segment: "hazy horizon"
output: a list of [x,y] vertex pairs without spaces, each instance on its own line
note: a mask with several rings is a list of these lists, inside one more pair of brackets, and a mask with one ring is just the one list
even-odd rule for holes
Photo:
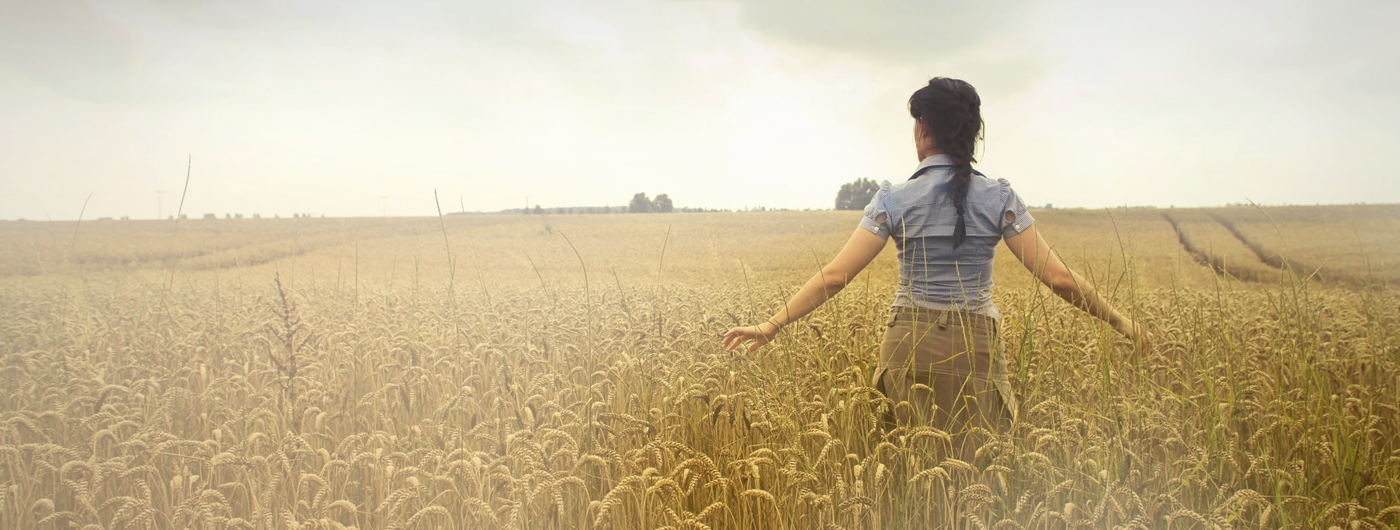
[[997,2],[930,7],[907,0],[866,4],[691,0],[588,3],[530,0],[508,4],[419,1],[388,6],[375,3],[140,1],[57,3],[22,0],[0,6],[0,157],[0,219],[75,220],[91,192],[84,219],[173,215],[185,180],[186,156],[194,157],[185,214],[322,214],[331,217],[432,216],[436,188],[444,211],[496,211],[538,204],[546,208],[624,205],[636,192],[669,194],[676,207],[829,209],[840,185],[858,178],[902,181],[916,165],[905,101],[931,75],[970,81],[981,93],[987,131],[978,169],[1008,179],[1029,204],[1062,207],[1169,206],[1400,203],[1400,163],[1386,149],[1400,134],[1400,33],[1400,4],[1379,1],[1324,5],[1301,1],[1230,3]]
[[[1258,207],[1262,208],[1297,207],[1399,206],[1397,202],[1362,202],[1348,203],[1231,203],[1215,205],[1186,206],[1176,205],[1124,205],[1088,206],[1028,205],[1031,211],[1054,210],[1179,209],[1211,209],[1235,207]],[[408,218],[437,217],[437,212],[406,214],[371,214],[337,215],[313,212],[276,212],[266,213],[253,211],[197,212],[185,211],[183,220],[204,220],[204,214],[215,214],[213,220],[243,220],[313,218],[338,219]],[[853,212],[858,210],[838,210],[832,207],[783,208],[753,205],[736,208],[683,207],[693,209],[689,211],[682,211],[680,206],[672,213],[682,215],[709,213],[743,213],[817,211],[842,211]],[[629,212],[554,212],[555,208],[571,209],[614,208],[626,208],[622,204],[608,205],[568,205],[545,207],[543,214],[551,216],[594,215],[649,215],[656,212],[637,213]],[[85,222],[102,220],[125,221],[169,221],[175,218],[175,212],[167,211],[160,217],[148,217],[113,215],[94,216],[79,209],[79,213],[85,213],[80,220]],[[443,210],[442,214],[447,217],[460,216],[508,215],[537,215],[532,212],[522,212],[519,207],[496,210]],[[68,222],[78,220],[76,212],[72,217],[19,218],[0,218],[0,221],[49,222]]]

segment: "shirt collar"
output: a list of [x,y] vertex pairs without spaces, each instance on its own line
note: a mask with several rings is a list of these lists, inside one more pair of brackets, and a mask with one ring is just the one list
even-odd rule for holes
[[939,166],[950,166],[954,165],[953,159],[947,154],[934,154],[923,159],[910,178],[916,176],[927,168]]

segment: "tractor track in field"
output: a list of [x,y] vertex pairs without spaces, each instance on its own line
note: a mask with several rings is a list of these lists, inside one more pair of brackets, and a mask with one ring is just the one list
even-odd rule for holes
[[[1232,271],[1228,269],[1224,260],[1194,245],[1187,236],[1177,220],[1168,213],[1164,211],[1162,215],[1176,233],[1179,241],[1183,248],[1197,262],[1210,268],[1217,276],[1255,282],[1269,282],[1269,279],[1260,277],[1251,271]],[[1220,223],[1237,238],[1242,238],[1231,226]],[[1260,250],[1245,243],[1257,256]],[[1212,216],[1219,223],[1220,219],[1212,212]],[[1265,264],[1278,268],[1265,260]]]
[[1282,254],[1268,250],[1242,233],[1232,221],[1214,212],[1209,212],[1210,216],[1221,225],[1247,248],[1256,255],[1261,262],[1278,270],[1312,278],[1312,280],[1325,284],[1344,285],[1363,288],[1374,286],[1374,281],[1333,270],[1328,271],[1329,275],[1325,276],[1321,274],[1322,267],[1315,265],[1285,258]]
[[1224,277],[1228,275],[1222,264],[1207,253],[1196,247],[1187,239],[1184,232],[1179,225],[1177,221],[1166,212],[1162,212],[1164,219],[1170,224],[1177,235],[1179,242],[1185,251],[1197,262],[1209,268],[1218,276]]
[[1212,211],[1209,215],[1255,255],[1261,262],[1274,268],[1282,270],[1288,268],[1288,262],[1284,259],[1279,254],[1269,251],[1247,237],[1239,230],[1233,222]]

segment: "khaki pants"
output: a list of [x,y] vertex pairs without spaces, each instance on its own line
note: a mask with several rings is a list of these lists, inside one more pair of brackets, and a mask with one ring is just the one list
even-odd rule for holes
[[898,307],[893,310],[885,328],[880,358],[873,377],[873,386],[893,401],[896,407],[883,419],[888,427],[930,425],[949,434],[953,443],[951,456],[973,464],[976,450],[988,440],[972,431],[978,427],[993,433],[1007,433],[1016,416],[1017,402],[1010,386],[1008,368],[995,319],[977,313]]

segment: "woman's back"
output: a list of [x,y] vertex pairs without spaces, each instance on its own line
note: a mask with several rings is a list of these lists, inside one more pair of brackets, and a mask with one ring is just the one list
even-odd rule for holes
[[769,342],[783,326],[806,315],[842,289],[881,252],[893,235],[899,251],[900,282],[872,377],[872,386],[892,401],[885,418],[888,427],[932,424],[949,434],[955,456],[973,464],[987,434],[1006,432],[1015,422],[1017,405],[1000,336],[999,312],[991,300],[993,261],[997,244],[1004,239],[1009,249],[1033,275],[1066,301],[1105,321],[1130,339],[1146,345],[1152,337],[1135,322],[1122,316],[1085,281],[1062,263],[1039,233],[1023,202],[1006,180],[989,178],[973,171],[975,144],[981,137],[980,98],[969,84],[957,79],[935,78],[911,96],[908,107],[914,122],[914,146],[922,164],[911,178],[897,183],[883,182],[847,244],[780,309],[761,325],[736,327],[725,333],[724,348],[748,342],[750,351]]
[[998,242],[1022,232],[1034,221],[1020,198],[1005,179],[992,179],[975,172],[969,180],[964,211],[965,237],[961,245],[954,246],[954,234],[959,215],[953,202],[952,186],[954,169],[951,157],[941,154],[926,157],[909,180],[892,184],[885,180],[865,210],[861,226],[882,237],[893,237],[899,252],[900,278],[893,306],[935,309],[960,309],[999,318],[999,311],[991,301],[993,261]]

